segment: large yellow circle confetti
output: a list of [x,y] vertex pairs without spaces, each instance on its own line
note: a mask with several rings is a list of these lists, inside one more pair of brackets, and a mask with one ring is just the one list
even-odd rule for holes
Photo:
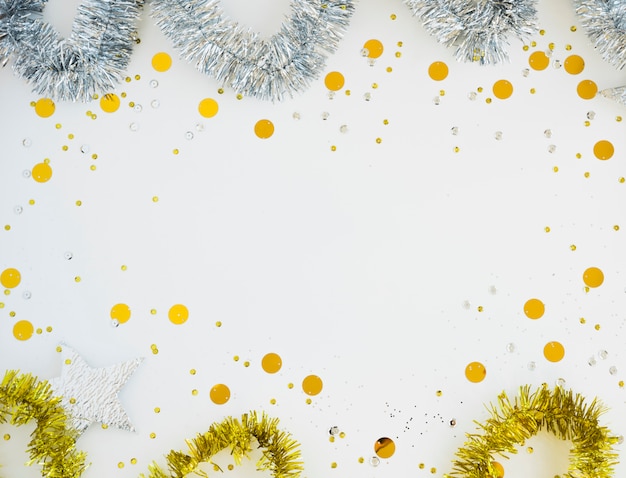
[[267,353],[263,358],[261,363],[264,371],[271,374],[276,373],[281,369],[282,365],[282,358],[278,354],[274,353]]
[[108,113],[112,113],[118,110],[120,106],[120,99],[116,94],[112,93],[108,93],[103,96],[100,100],[100,106],[103,111]]
[[345,83],[345,79],[342,73],[335,71],[328,73],[325,78],[325,85],[329,90],[334,91],[338,91],[343,87]]
[[363,48],[367,50],[367,58],[379,58],[382,54],[384,49],[382,42],[376,39],[367,40],[363,46]]
[[124,323],[128,321],[131,316],[131,312],[130,307],[126,304],[122,303],[118,303],[111,308],[110,315],[111,319],[116,320],[120,323]]
[[502,464],[496,461],[492,462],[493,469],[494,467],[495,474],[494,478],[503,478],[505,477],[505,473],[504,468]]
[[32,172],[32,178],[37,182],[42,183],[46,182],[51,179],[52,175],[52,169],[48,163],[38,163],[33,167]]
[[529,60],[529,64],[533,69],[538,71],[546,69],[549,65],[549,59],[546,54],[542,51],[535,51],[530,55]]
[[169,320],[173,323],[179,325],[184,323],[188,320],[189,312],[186,306],[181,304],[177,304],[172,306],[169,310],[168,315]]
[[584,59],[578,55],[570,55],[565,59],[564,64],[564,68],[566,72],[572,75],[580,74],[584,70],[585,64]]
[[500,99],[506,99],[510,97],[513,93],[513,86],[508,80],[502,79],[495,82],[492,89],[494,96]]
[[532,298],[527,301],[524,305],[524,312],[527,317],[531,319],[537,319],[541,318],[544,314],[545,310],[545,305],[540,299]]
[[428,69],[428,74],[430,78],[436,81],[441,81],[445,79],[448,75],[449,71],[448,67],[446,63],[441,61],[438,61],[431,63]]
[[478,362],[471,362],[466,366],[465,373],[466,378],[471,382],[476,383],[483,381],[486,376],[486,369],[482,363]]
[[155,70],[159,72],[165,72],[171,67],[172,63],[172,58],[168,53],[164,52],[159,52],[154,55],[152,59],[152,65]]
[[213,403],[220,405],[225,404],[230,398],[230,391],[229,387],[224,384],[215,384],[210,391],[210,398]]
[[374,450],[376,454],[381,458],[387,459],[391,457],[395,452],[395,442],[391,439],[387,437],[380,437],[374,444]]
[[257,122],[254,127],[254,131],[257,137],[264,139],[270,138],[274,132],[274,125],[271,121],[266,119],[262,119]]
[[565,350],[562,344],[556,341],[552,341],[547,343],[544,347],[543,352],[546,359],[551,362],[557,362],[563,359],[565,354]]
[[208,118],[214,117],[218,113],[219,107],[217,101],[211,98],[206,98],[201,100],[198,106],[198,110],[201,116]]
[[323,385],[322,379],[316,375],[310,375],[305,377],[302,383],[302,388],[304,392],[308,395],[313,396],[318,394],[322,391]]
[[49,98],[40,98],[35,104],[35,111],[37,115],[43,118],[49,117],[53,115],[55,111],[55,104],[53,100]]
[[16,322],[13,328],[13,334],[16,339],[23,341],[30,339],[32,337],[34,330],[32,323],[26,320],[21,320]]
[[577,89],[577,94],[583,99],[591,99],[595,97],[598,91],[598,87],[597,87],[596,83],[591,80],[583,80],[578,84]]
[[590,267],[584,271],[583,276],[583,280],[585,284],[589,287],[594,288],[598,287],[602,285],[604,281],[604,275],[601,269],[594,267]]
[[0,284],[4,287],[8,289],[15,288],[20,284],[21,280],[21,273],[17,269],[13,268],[6,268],[0,275]]
[[598,159],[603,160],[608,160],[613,156],[614,152],[614,148],[613,144],[609,141],[605,140],[601,140],[596,142],[593,149],[594,154]]

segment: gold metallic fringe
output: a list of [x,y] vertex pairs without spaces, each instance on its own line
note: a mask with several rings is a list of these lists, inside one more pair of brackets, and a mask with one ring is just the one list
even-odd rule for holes
[[242,416],[241,421],[232,417],[228,417],[219,424],[212,424],[206,433],[198,434],[196,438],[186,441],[189,449],[187,453],[172,450],[167,456],[169,474],[163,470],[155,463],[149,466],[149,478],[163,478],[174,477],[181,478],[193,473],[200,476],[208,476],[203,472],[197,469],[200,463],[212,463],[212,457],[221,450],[229,448],[236,463],[240,464],[243,458],[247,458],[251,450],[251,440],[255,437],[259,447],[263,449],[263,455],[256,465],[259,471],[269,470],[274,478],[298,478],[304,466],[300,460],[299,443],[292,438],[290,434],[278,429],[279,420],[275,418],[269,418],[264,412],[259,416],[257,412],[253,411]]
[[42,468],[42,476],[48,478],[78,478],[86,468],[85,462],[86,454],[75,450],[76,431],[66,426],[66,415],[58,397],[53,397],[49,384],[45,381],[40,381],[29,374],[20,374],[16,371],[6,371],[0,387],[0,423],[9,423],[16,426],[24,425],[32,420],[37,422],[36,428],[31,435],[32,439],[28,445],[28,450],[30,458],[26,465],[39,464]]
[[508,458],[506,454],[517,452],[514,445],[521,444],[544,429],[554,434],[561,439],[572,441],[573,447],[570,451],[569,471],[562,476],[570,478],[608,478],[613,476],[613,466],[618,463],[617,455],[612,446],[619,440],[605,427],[599,425],[599,418],[606,410],[595,398],[588,406],[581,395],[557,387],[551,392],[545,383],[542,387],[531,393],[531,388],[527,385],[520,388],[520,394],[512,402],[504,391],[498,397],[498,403],[489,408],[491,416],[485,423],[476,422],[484,434],[468,434],[465,446],[457,451],[453,471],[445,477],[487,478],[499,476],[493,464],[493,456],[498,455]]

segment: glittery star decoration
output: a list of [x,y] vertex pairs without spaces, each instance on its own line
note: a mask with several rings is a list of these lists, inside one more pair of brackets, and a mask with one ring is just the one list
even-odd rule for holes
[[68,346],[62,345],[63,366],[61,376],[48,381],[54,393],[62,397],[62,405],[66,409],[70,423],[79,433],[83,432],[94,422],[128,431],[136,431],[117,396],[119,392],[143,359],[139,358],[103,368],[91,368],[79,354]]

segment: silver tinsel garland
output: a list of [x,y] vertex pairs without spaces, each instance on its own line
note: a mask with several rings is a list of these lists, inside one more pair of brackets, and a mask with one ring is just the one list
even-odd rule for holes
[[10,56],[14,56],[13,70],[33,85],[35,93],[58,100],[85,101],[92,99],[95,93],[103,93],[113,88],[122,79],[131,55],[136,26],[143,0],[85,0],[79,7],[73,24],[71,36],[65,40],[52,26],[41,19],[46,0],[0,0],[0,59],[5,65]]
[[587,34],[592,41],[604,60],[621,69],[626,65],[626,2],[622,0],[574,0],[576,11]]
[[290,16],[282,24],[280,30],[269,39],[260,39],[259,34],[228,20],[216,0],[152,0],[152,14],[157,24],[180,52],[182,57],[195,65],[198,70],[215,78],[220,84],[229,86],[239,93],[265,100],[282,100],[286,95],[290,96],[307,88],[311,81],[319,76],[325,65],[326,55],[335,51],[354,11],[354,0],[292,0]]
[[406,4],[415,16],[423,22],[425,29],[446,47],[456,46],[455,55],[458,61],[476,62],[483,64],[494,64],[508,60],[507,48],[509,35],[524,39],[537,31],[537,13],[534,0],[405,0]]

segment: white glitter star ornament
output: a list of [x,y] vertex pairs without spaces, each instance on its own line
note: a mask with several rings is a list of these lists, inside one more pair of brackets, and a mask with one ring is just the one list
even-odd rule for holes
[[66,410],[71,425],[80,433],[84,432],[92,423],[99,423],[128,431],[136,431],[118,399],[118,393],[142,361],[142,357],[103,368],[91,368],[77,352],[64,344],[62,348],[63,365],[61,376],[48,381],[55,395],[62,396],[62,405]]

